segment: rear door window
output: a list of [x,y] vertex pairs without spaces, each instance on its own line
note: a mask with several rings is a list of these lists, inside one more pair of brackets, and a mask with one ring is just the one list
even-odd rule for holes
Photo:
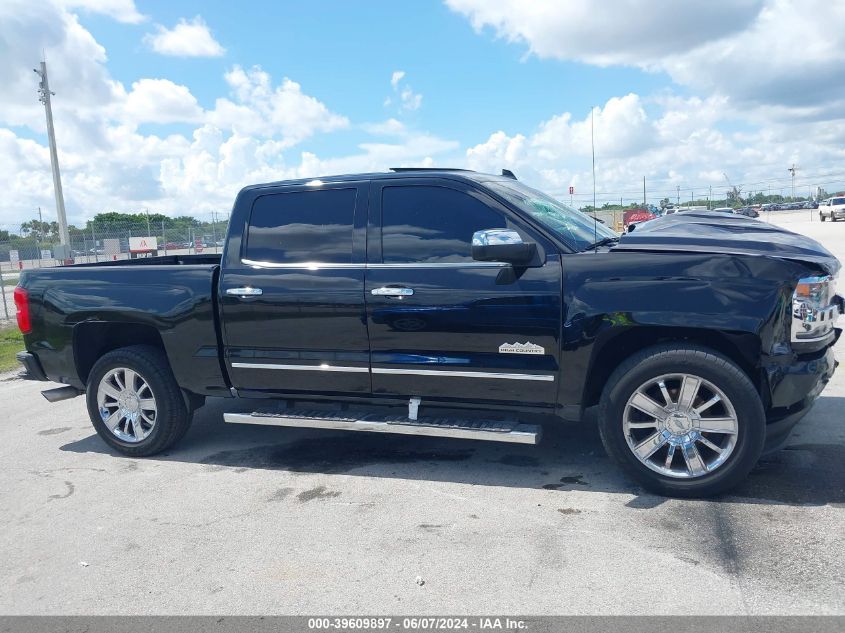
[[262,262],[298,264],[303,263],[350,263],[352,259],[352,244],[353,220],[357,188],[340,188],[308,191],[299,191],[271,194],[259,197],[255,201],[250,215],[244,259]]

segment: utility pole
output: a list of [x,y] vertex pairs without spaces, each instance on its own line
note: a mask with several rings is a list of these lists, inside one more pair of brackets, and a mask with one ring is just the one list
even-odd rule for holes
[[643,203],[644,209],[647,205],[646,190],[646,179],[644,175],[643,180]]
[[151,237],[150,222],[150,220],[149,211],[147,207],[145,210],[146,216],[148,233],[148,237]]
[[791,167],[787,170],[791,172],[792,183],[791,194],[792,202],[794,202],[795,196],[795,173],[797,169],[796,165],[793,163]]
[[708,203],[708,209],[709,211],[711,207],[712,193],[712,185],[709,186]]
[[677,203],[680,208],[680,185],[677,185]]
[[[51,106],[51,96],[55,95],[50,91],[49,87],[46,62],[42,61],[39,69],[33,69],[41,78],[39,85],[39,100],[45,107],[50,153],[58,220],[60,243],[69,248],[69,236],[58,161]],[[66,252],[65,258],[70,255]]]

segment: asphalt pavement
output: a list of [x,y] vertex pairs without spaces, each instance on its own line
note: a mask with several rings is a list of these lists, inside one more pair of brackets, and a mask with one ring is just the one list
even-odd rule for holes
[[[81,398],[50,405],[38,393],[51,385],[22,379],[15,373],[0,378],[0,614],[397,614],[401,613],[530,614],[845,614],[845,371],[840,370],[782,451],[764,459],[741,487],[726,497],[703,501],[665,499],[641,491],[605,457],[594,426],[587,423],[550,426],[541,445],[534,447],[448,439],[225,425],[221,413],[234,409],[230,401],[214,400],[197,412],[194,425],[181,444],[164,455],[138,460],[114,454],[93,432]],[[845,262],[845,223],[822,225],[794,215],[780,218],[787,227],[823,240]],[[839,341],[838,357],[845,358],[845,343]]]

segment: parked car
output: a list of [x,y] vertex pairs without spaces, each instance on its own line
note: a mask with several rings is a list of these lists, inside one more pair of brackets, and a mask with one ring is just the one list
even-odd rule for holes
[[167,242],[165,245],[165,250],[178,250],[183,248],[183,245],[181,243],[171,242]]
[[845,197],[832,197],[819,204],[819,219],[823,222],[829,219],[833,222],[837,221],[839,219],[845,219]]
[[757,218],[759,217],[759,213],[755,207],[751,206],[748,206],[739,208],[734,211],[737,214],[747,216],[745,217]]
[[664,494],[700,497],[725,491],[742,481],[761,455],[780,447],[830,379],[836,367],[832,347],[842,332],[833,325],[844,304],[833,288],[841,263],[817,242],[763,222],[691,211],[655,219],[620,237],[606,226],[507,175],[497,176],[461,170],[402,169],[391,172],[291,181],[245,187],[235,199],[224,256],[204,254],[23,271],[14,296],[26,350],[17,356],[33,376],[67,385],[43,393],[52,402],[85,393],[89,416],[98,434],[112,449],[130,456],[151,455],[170,448],[186,434],[193,412],[208,396],[255,399],[249,413],[234,403],[223,418],[228,423],[354,430],[535,444],[541,438],[540,420],[586,420],[585,411],[596,410],[600,436],[609,455],[644,486]]

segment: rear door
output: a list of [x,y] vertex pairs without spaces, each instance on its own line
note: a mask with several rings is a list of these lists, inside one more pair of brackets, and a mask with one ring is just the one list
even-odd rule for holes
[[244,232],[230,234],[220,284],[225,361],[234,386],[243,395],[312,393],[339,394],[370,394],[369,357],[364,298],[365,235],[368,191],[366,181],[325,184],[321,183],[257,190],[238,203],[248,209]]
[[[409,178],[373,180],[370,195],[370,221],[366,294],[374,395],[403,397],[416,396],[446,401],[505,402],[551,406],[555,403],[560,351],[561,311],[561,261],[554,247],[479,188],[463,181]],[[516,269],[506,264],[473,261],[470,253],[474,231],[497,228],[515,228],[525,241],[537,242],[543,265]]]

